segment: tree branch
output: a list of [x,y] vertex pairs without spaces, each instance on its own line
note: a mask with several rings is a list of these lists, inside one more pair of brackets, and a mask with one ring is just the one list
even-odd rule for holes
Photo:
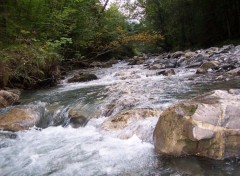
[[103,13],[106,9],[107,6],[109,2],[109,0],[106,0],[102,9],[101,13]]

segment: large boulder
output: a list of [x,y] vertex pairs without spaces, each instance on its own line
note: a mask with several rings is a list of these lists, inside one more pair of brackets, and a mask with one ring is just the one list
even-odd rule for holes
[[68,79],[69,84],[70,83],[75,82],[85,82],[94,80],[98,79],[96,75],[92,74],[82,73],[81,73],[74,75],[72,78]]
[[4,108],[8,106],[12,105],[18,102],[21,92],[19,90],[15,89],[16,90],[0,90],[0,108]]
[[11,109],[10,109],[5,112],[0,114],[0,129],[6,131],[11,131],[15,132],[18,131],[27,130],[32,127],[36,125],[40,122],[40,112],[39,112],[35,109],[36,110],[29,108],[31,107],[26,108],[20,107],[16,107]]
[[178,156],[187,155],[192,155],[208,157],[214,159],[220,160],[232,157],[238,157],[240,153],[240,90],[231,90],[227,91],[217,90],[192,99],[180,102],[166,109],[161,115],[154,131],[153,137],[155,149],[157,153],[162,154]]

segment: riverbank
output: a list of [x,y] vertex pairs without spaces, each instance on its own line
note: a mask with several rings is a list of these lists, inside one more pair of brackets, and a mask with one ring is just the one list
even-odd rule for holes
[[[215,74],[219,76],[218,79],[226,79],[230,76],[234,76],[239,75],[239,68],[240,46],[226,45],[222,47],[213,47],[206,49],[197,50],[193,51],[188,50],[186,51],[179,51],[171,53],[153,54],[143,54],[136,56],[132,58],[123,58],[124,61],[129,62],[130,65],[135,65],[144,64],[148,69],[153,70],[159,70],[159,74],[164,74],[168,75],[168,73],[164,73],[164,69],[187,68],[198,68],[196,74]],[[24,89],[34,89],[50,87],[55,86],[60,83],[61,80],[65,79],[66,73],[74,69],[108,68],[120,61],[115,58],[113,58],[104,62],[94,61],[64,60],[63,59],[62,63],[52,60],[44,70],[46,71],[41,71],[37,63],[33,63],[32,68],[27,68],[30,66],[27,60],[23,62],[18,64],[22,65],[23,69],[27,69],[28,71],[24,71],[24,75],[19,69],[15,74],[11,76],[10,71],[10,67],[6,65],[0,64],[1,69],[0,78],[1,86],[5,85],[6,87]],[[14,62],[13,66],[17,64]],[[44,65],[40,67],[45,67]],[[172,72],[173,75],[173,71],[169,71]]]

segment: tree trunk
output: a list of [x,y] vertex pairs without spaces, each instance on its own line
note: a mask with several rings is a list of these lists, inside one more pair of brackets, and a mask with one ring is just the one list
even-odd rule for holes
[[4,72],[5,68],[3,63],[0,62],[0,88],[3,88],[5,85],[4,81],[5,83],[4,78]]
[[107,6],[109,2],[109,0],[106,0],[102,9],[101,13],[103,13],[106,9]]

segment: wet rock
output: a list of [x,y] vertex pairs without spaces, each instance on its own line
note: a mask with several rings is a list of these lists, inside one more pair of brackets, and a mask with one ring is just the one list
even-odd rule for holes
[[102,126],[105,130],[109,130],[109,131],[113,130],[117,130],[122,129],[128,126],[128,122],[132,121],[136,121],[142,119],[144,119],[148,117],[152,117],[155,116],[160,115],[161,111],[162,110],[154,109],[147,109],[141,108],[139,109],[135,109],[127,110],[116,115],[109,119],[104,122]]
[[222,75],[218,76],[217,75],[216,80],[222,80],[226,78]]
[[197,68],[196,73],[197,74],[206,74],[208,71],[204,69],[200,68]]
[[187,62],[187,58],[183,57],[180,57],[180,60],[179,58],[176,64],[177,67],[183,67],[187,66],[188,60]]
[[12,90],[0,90],[0,108],[3,108],[8,106],[13,105],[18,102],[19,98],[20,98],[20,94],[21,94],[20,90],[16,89]]
[[209,72],[210,71],[218,69],[220,64],[218,63],[220,62],[214,61],[209,61],[205,62],[197,69],[196,74],[204,74]]
[[69,114],[69,116],[68,116],[70,120],[69,119],[69,124],[74,128],[78,128],[82,126],[85,126],[87,124],[88,120],[89,119],[84,116],[82,115],[84,114],[80,113],[82,112],[75,109],[70,109]]
[[234,45],[230,44],[231,45],[224,45],[221,49],[220,47],[219,53],[226,53],[230,51],[232,49],[234,49]]
[[95,61],[89,64],[87,62],[86,65],[87,63],[86,68],[90,67],[97,68],[108,68],[112,66],[112,65],[117,63],[118,61],[114,58],[113,58],[109,60],[104,62]]
[[191,64],[187,66],[185,67],[187,68],[194,68],[198,67],[202,65],[202,62],[196,62]]
[[162,55],[157,55],[159,56],[155,57],[155,63],[157,60],[157,63],[160,63],[158,61],[160,61],[161,64],[161,61],[165,60],[166,57],[167,59],[167,55],[165,54],[160,54]]
[[180,102],[163,111],[159,119],[153,134],[155,149],[157,153],[176,156],[191,155],[203,156],[219,160],[232,157],[239,157],[240,153],[239,149],[240,147],[240,123],[239,119],[240,109],[240,89],[236,90],[231,90],[227,91],[217,90],[192,99]]
[[88,62],[82,61],[74,61],[73,66],[77,68],[88,68],[93,66],[94,68],[94,65],[90,65]]
[[219,68],[219,64],[220,66],[219,62],[215,61],[207,61],[209,62],[205,62],[199,67],[202,69],[206,70],[211,69],[215,69]]
[[194,52],[188,51],[190,52],[187,52],[185,53],[185,57],[188,59],[196,56],[196,53]]
[[163,64],[152,64],[154,65],[150,65],[149,69],[152,70],[164,69],[167,67]]
[[75,82],[85,82],[94,80],[98,79],[96,75],[92,74],[80,73],[78,74],[73,76],[72,78],[68,79],[69,84],[70,83]]
[[36,125],[40,122],[40,114],[36,110],[29,108],[27,108],[15,107],[4,113],[0,114],[0,128],[1,130],[10,131],[16,132],[17,131],[27,130],[32,127]]
[[223,64],[220,69],[223,70],[227,71],[232,70],[236,68],[236,66],[232,64]]
[[100,62],[95,61],[93,62],[88,66],[95,68],[101,68],[102,67],[102,63]]
[[144,63],[145,62],[145,58],[140,56],[135,56],[131,59],[130,60],[128,65],[139,65]]
[[108,68],[112,66],[112,65],[117,63],[119,61],[114,58],[111,59],[107,61],[103,62],[101,62],[95,61],[89,64],[87,63],[85,63],[89,65],[86,65],[86,68],[90,67],[97,68]]
[[136,71],[123,70],[119,72],[114,75],[114,77],[116,77],[122,80],[131,79],[136,79],[140,78],[140,77]]
[[169,60],[169,62],[165,63],[165,67],[168,68],[176,68],[177,64],[177,60]]
[[174,70],[175,69],[165,69],[167,70],[163,70],[157,73],[157,75],[171,76],[176,74]]
[[174,53],[170,56],[173,58],[177,58],[182,56],[186,54],[185,53],[181,51],[178,51]]
[[203,53],[202,54],[198,54],[193,60],[192,63],[202,62],[202,63],[210,60],[210,58],[208,57],[209,56]]
[[227,74],[229,74],[233,76],[240,76],[240,67],[238,68],[237,68],[227,72]]
[[[108,131],[115,131],[119,132],[117,136],[123,139],[127,139],[131,137],[135,134],[139,137],[144,141],[150,141],[154,127],[154,124],[156,124],[157,118],[161,113],[162,111],[158,109],[145,109],[142,108],[138,109],[133,109],[125,111],[122,112],[103,122],[102,127],[104,129]],[[150,122],[148,123],[143,123],[143,121],[146,122]]]
[[205,52],[212,56],[214,54],[218,53],[219,48],[217,47],[212,47],[208,48]]
[[17,134],[13,132],[1,131],[0,132],[0,139],[4,139],[2,138],[9,139],[16,139],[17,138]]
[[106,105],[102,114],[103,116],[108,117],[116,114],[116,113],[121,111],[124,110],[131,108],[137,104],[138,102],[139,104],[139,99],[138,99],[134,97],[130,97],[127,92],[126,94],[124,94],[119,97],[117,97],[110,102],[110,103]]
[[240,45],[238,45],[234,48],[237,50],[240,50]]
[[111,67],[113,64],[117,64],[118,62],[118,60],[114,58],[111,59],[105,63],[105,64],[104,68],[109,67]]

